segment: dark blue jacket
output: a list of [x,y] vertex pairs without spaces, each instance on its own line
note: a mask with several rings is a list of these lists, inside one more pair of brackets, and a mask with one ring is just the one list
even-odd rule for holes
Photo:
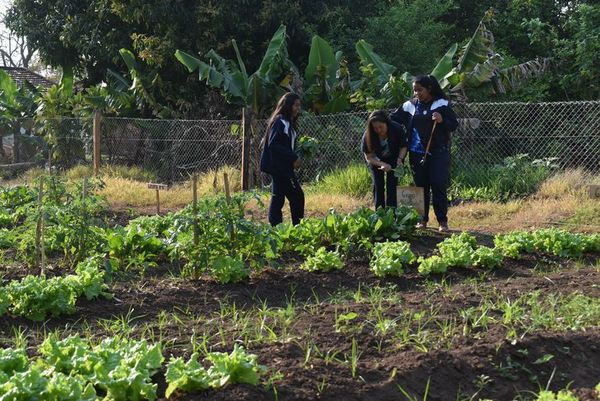
[[260,170],[273,176],[277,176],[293,178],[295,176],[294,172],[293,163],[299,158],[294,150],[296,137],[292,125],[280,116],[277,116],[268,133],[268,139],[264,145],[261,157]]
[[379,137],[374,132],[371,138],[371,142],[375,148],[369,152],[367,148],[366,137],[366,132],[363,134],[361,148],[362,153],[374,153],[382,161],[391,165],[392,168],[396,168],[399,155],[400,149],[408,145],[405,131],[401,125],[396,122],[392,121],[388,129],[388,143],[390,155],[386,157],[383,156]]
[[404,103],[403,106],[394,111],[390,116],[392,120],[404,125],[406,128],[408,136],[408,144],[411,145],[415,129],[418,133],[423,147],[425,147],[430,137],[433,126],[433,122],[430,115],[434,112],[439,112],[442,116],[443,122],[437,125],[431,142],[431,150],[435,150],[444,147],[448,147],[450,143],[450,133],[458,128],[458,122],[455,114],[448,100],[441,98],[427,104],[418,102],[415,98]]

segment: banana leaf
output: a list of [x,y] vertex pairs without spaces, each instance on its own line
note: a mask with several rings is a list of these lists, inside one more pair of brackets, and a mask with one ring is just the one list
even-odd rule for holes
[[438,62],[436,66],[431,73],[438,81],[442,81],[445,76],[452,70],[453,66],[453,59],[456,53],[458,46],[457,42],[451,46],[451,47],[445,54]]
[[480,22],[474,34],[467,44],[463,48],[458,61],[457,72],[460,73],[464,73],[472,71],[477,64],[485,62],[491,53],[493,53],[494,37],[492,32],[488,30],[485,23],[491,20],[493,15],[489,10]]
[[498,73],[498,80],[496,83],[497,90],[501,93],[505,93],[508,86],[512,91],[521,86],[526,80],[541,76],[547,71],[552,60],[548,58],[542,58],[528,61],[523,63],[499,70]]
[[388,80],[390,75],[394,74],[396,67],[386,63],[383,60],[378,54],[373,51],[373,46],[367,42],[361,39],[356,44],[356,50],[362,62],[366,64],[372,64],[379,73],[379,80],[381,84],[385,84]]
[[[324,77],[331,86],[335,84],[335,72],[339,62],[331,47],[327,41],[315,34],[312,39],[309,55],[308,64],[305,70],[305,79],[310,86],[316,79],[317,70],[320,66],[325,67],[325,77]],[[342,58],[341,52],[338,52],[339,60]]]

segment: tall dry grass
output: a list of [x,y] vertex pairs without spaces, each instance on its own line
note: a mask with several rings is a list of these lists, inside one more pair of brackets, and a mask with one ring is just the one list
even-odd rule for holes
[[530,197],[505,203],[489,202],[481,202],[464,204],[450,209],[449,214],[450,224],[459,229],[471,229],[475,228],[487,231],[494,232],[528,229],[551,226],[558,226],[579,231],[600,231],[600,201],[590,198],[588,194],[588,186],[592,184],[600,184],[600,177],[592,175],[580,169],[575,169],[557,173],[543,182],[537,192]]

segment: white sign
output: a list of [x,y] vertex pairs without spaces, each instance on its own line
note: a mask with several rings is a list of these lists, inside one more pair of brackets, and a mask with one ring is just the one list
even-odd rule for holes
[[417,210],[420,215],[424,215],[424,191],[422,187],[406,186],[397,186],[397,198],[398,204],[402,204],[412,206]]

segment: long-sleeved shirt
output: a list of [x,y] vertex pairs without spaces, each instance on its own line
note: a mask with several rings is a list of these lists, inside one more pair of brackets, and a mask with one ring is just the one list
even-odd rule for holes
[[290,122],[278,116],[273,123],[269,131],[267,143],[264,144],[263,154],[261,157],[261,170],[275,176],[294,177],[294,169],[293,164],[299,158],[294,149],[296,144],[297,134]]
[[409,150],[414,153],[424,154],[426,145],[432,133],[433,124],[432,113],[437,112],[441,114],[443,121],[436,126],[431,143],[430,150],[435,150],[449,145],[450,141],[450,132],[454,131],[458,126],[458,122],[455,114],[448,100],[441,98],[433,100],[431,103],[422,103],[415,99],[410,100],[404,103],[403,106],[394,111],[390,116],[392,120],[402,124],[406,127],[408,135]]

